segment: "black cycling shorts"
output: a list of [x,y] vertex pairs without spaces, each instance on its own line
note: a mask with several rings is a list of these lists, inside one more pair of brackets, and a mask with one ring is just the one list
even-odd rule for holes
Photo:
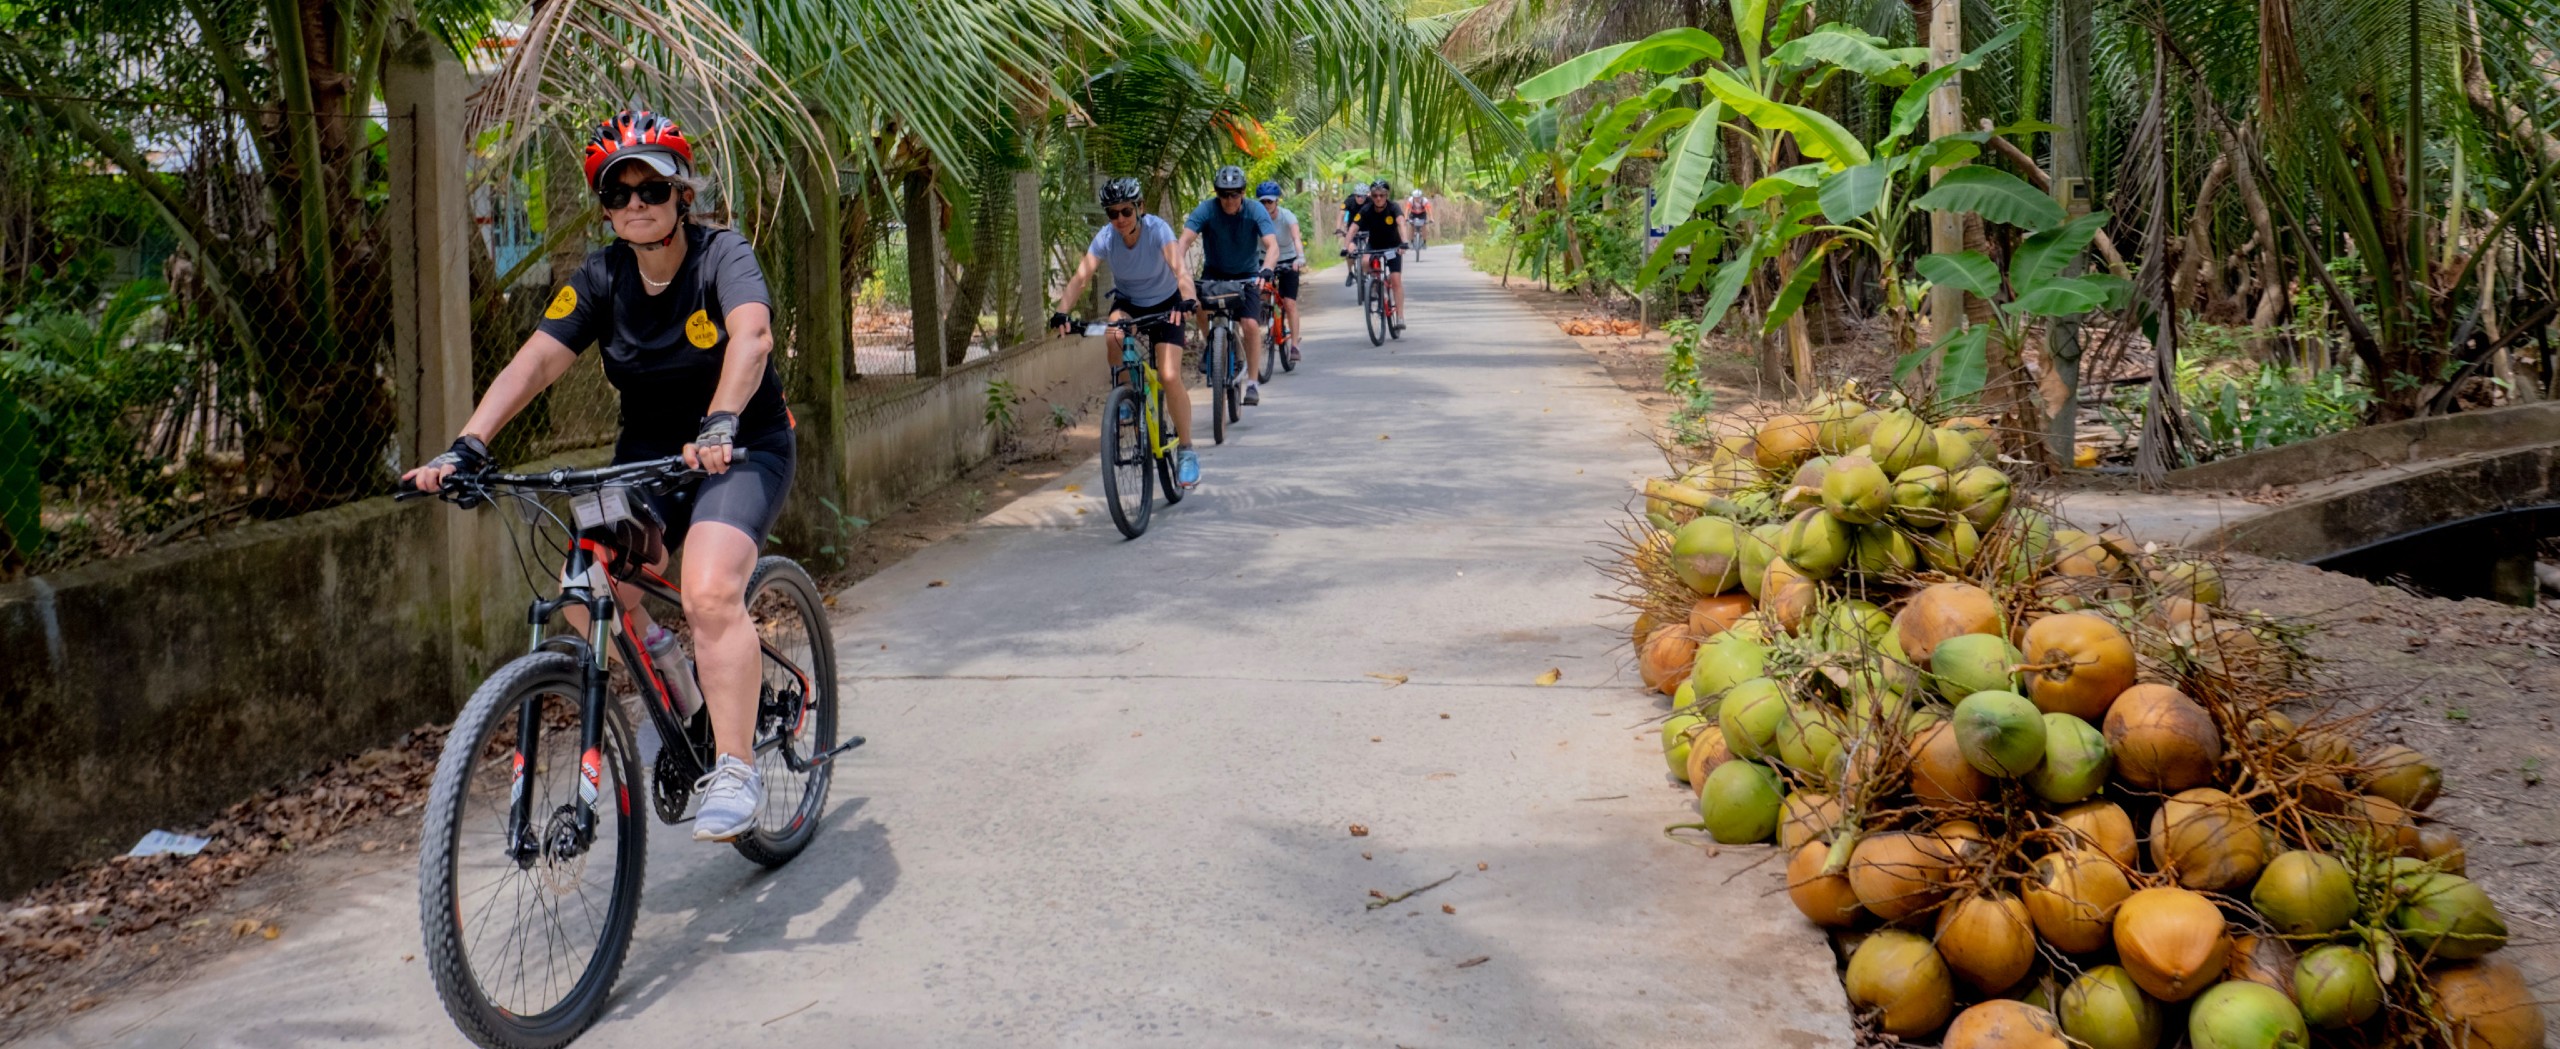
[[1299,296],[1300,282],[1300,275],[1297,263],[1285,263],[1275,274],[1276,296],[1281,299],[1294,299]]
[[1403,268],[1400,248],[1378,249],[1387,272],[1400,274]]
[[[1183,327],[1162,319],[1142,325],[1142,336],[1151,346],[1166,344],[1181,346],[1187,341]],[[1115,312],[1129,316],[1140,316],[1167,312],[1178,306],[1181,300],[1178,292],[1174,297],[1152,305],[1140,305],[1115,297],[1112,308]],[[1118,348],[1116,342],[1111,348],[1113,358],[1117,360]]]
[[1259,290],[1259,280],[1246,279],[1230,281],[1204,277],[1195,283],[1205,312],[1215,294],[1208,286],[1213,283],[1233,285],[1232,301],[1226,308],[1228,313],[1239,321],[1261,321],[1264,316]]
[[[728,470],[670,494],[645,496],[666,524],[665,543],[670,552],[680,548],[693,523],[713,520],[736,527],[760,545],[769,537],[781,511],[796,468],[795,432],[785,429],[775,434],[733,446],[735,455]],[[614,463],[644,461],[680,453],[681,449],[647,448],[618,443]]]

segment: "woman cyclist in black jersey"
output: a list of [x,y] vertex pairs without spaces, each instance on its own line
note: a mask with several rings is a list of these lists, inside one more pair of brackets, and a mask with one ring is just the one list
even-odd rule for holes
[[[621,425],[613,461],[632,462],[678,455],[710,476],[690,491],[652,500],[667,525],[666,547],[684,549],[681,584],[700,688],[721,757],[696,792],[704,800],[694,823],[697,840],[727,840],[752,827],[764,793],[751,751],[760,677],[758,641],[743,598],[760,546],[777,518],[795,466],[793,426],[773,364],[770,295],[750,245],[738,233],[691,220],[692,207],[706,184],[693,173],[693,149],[671,120],[643,109],[625,111],[595,128],[585,149],[584,172],[619,242],[594,252],[553,296],[536,330],[492,383],[450,449],[404,476],[419,489],[432,491],[455,472],[489,466],[488,440],[567,370],[588,344],[599,345],[607,378],[621,395]],[[617,595],[650,650],[675,652],[674,641],[648,619],[635,591]]]

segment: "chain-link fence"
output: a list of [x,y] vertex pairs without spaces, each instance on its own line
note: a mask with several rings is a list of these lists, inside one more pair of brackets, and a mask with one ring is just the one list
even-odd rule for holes
[[[237,522],[305,512],[385,490],[392,396],[386,377],[392,307],[383,240],[385,174],[375,143],[391,124],[384,116],[305,115],[327,172],[315,181],[271,166],[279,114],[92,98],[0,96],[0,123],[10,140],[0,153],[0,379],[0,579],[135,552]],[[66,115],[93,118],[101,136],[131,143],[122,163],[106,162]]]

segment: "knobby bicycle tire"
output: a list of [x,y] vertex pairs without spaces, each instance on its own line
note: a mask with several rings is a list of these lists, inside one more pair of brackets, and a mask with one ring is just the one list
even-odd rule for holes
[[[599,1017],[627,956],[644,881],[647,812],[631,802],[634,791],[646,790],[622,706],[608,702],[601,709],[600,767],[612,782],[599,784],[596,841],[582,857],[561,860],[548,850],[528,868],[515,864],[503,847],[517,720],[527,704],[549,697],[563,701],[567,726],[549,726],[561,710],[535,706],[542,739],[565,741],[566,751],[553,760],[535,762],[528,776],[555,775],[574,783],[580,778],[578,697],[584,692],[586,668],[571,654],[547,651],[528,654],[503,665],[477,688],[451,729],[434,775],[420,842],[420,918],[430,972],[446,1011],[464,1035],[487,1049],[552,1049],[574,1040]],[[610,860],[610,888],[600,923],[582,890],[578,904],[598,940],[564,996],[539,1008],[493,1002],[487,975],[499,984],[506,943],[499,944],[488,975],[478,972],[471,955],[484,938],[463,929],[467,913],[488,918],[504,893],[493,890],[476,908],[462,884],[461,869],[471,859],[526,876],[535,894],[528,911],[523,882],[516,882],[513,909],[520,924],[529,913],[561,907],[540,895],[568,896],[559,879],[575,878],[583,889],[587,867],[600,857]],[[535,834],[546,838],[560,826],[557,807],[542,803],[535,811]],[[475,780],[498,787],[484,812],[473,800]],[[496,834],[497,842],[463,843],[467,823]],[[520,994],[531,973],[519,949],[515,986]],[[611,829],[610,849],[601,832]],[[557,975],[546,959],[546,975]]]
[[1228,424],[1228,399],[1233,396],[1231,387],[1227,380],[1232,370],[1224,327],[1220,326],[1211,328],[1204,363],[1212,394],[1213,443],[1223,445]]
[[1152,510],[1152,488],[1161,466],[1147,440],[1144,419],[1146,409],[1140,392],[1124,385],[1115,387],[1103,415],[1101,461],[1104,490],[1114,524],[1127,539],[1134,539],[1145,533]]
[[[806,678],[806,710],[789,732],[793,750],[804,763],[829,752],[838,740],[839,697],[831,633],[817,586],[802,566],[784,555],[760,557],[747,588],[747,607],[761,643],[787,657]],[[789,863],[815,838],[831,783],[832,763],[812,765],[795,773],[778,748],[758,751],[755,761],[763,778],[764,804],[755,827],[733,839],[733,847],[746,859],[772,869]],[[762,655],[763,692],[775,693],[804,684],[768,650]],[[796,651],[791,639],[790,621],[796,619],[806,650]],[[761,742],[769,728],[760,711],[757,734]]]
[[1373,346],[1380,346],[1386,341],[1387,333],[1383,284],[1373,277],[1367,283],[1375,285],[1364,307],[1364,320],[1369,339]]

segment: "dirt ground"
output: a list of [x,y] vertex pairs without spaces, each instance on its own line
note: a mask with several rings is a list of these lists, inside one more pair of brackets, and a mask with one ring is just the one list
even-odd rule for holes
[[[2529,610],[2482,600],[2444,600],[2300,564],[2233,555],[2224,567],[2228,604],[2316,626],[2312,645],[2321,690],[2370,715],[2382,739],[2408,746],[2437,761],[2444,774],[2444,795],[2425,815],[2453,827],[2466,843],[2470,875],[2490,893],[2511,926],[2509,957],[2528,970],[2546,1002],[2560,999],[2560,824],[2560,768],[2560,602]],[[1669,340],[1657,331],[1638,335],[1576,336],[1659,429],[1667,425],[1680,403],[1662,390],[1662,366]],[[1756,364],[1750,356],[1727,351],[1703,361],[1723,407],[1749,402],[1758,389]],[[1534,282],[1513,282],[1518,298],[1562,323],[1600,313],[1584,296],[1541,290]],[[2068,484],[2079,487],[2121,487],[2131,478],[2074,471]],[[2270,489],[2251,497],[2279,502],[2290,493]]]
[[2435,759],[2444,771],[2444,794],[2426,814],[2455,828],[2467,846],[2468,874],[2490,893],[2511,928],[2509,955],[2535,977],[2546,1001],[2560,1000],[2560,861],[2560,751],[2560,608],[2525,609],[2482,600],[2448,601],[2298,564],[2234,555],[2224,566],[2228,604],[2313,624],[2318,681],[2352,709],[2371,709],[2380,735]]
[[[443,726],[425,726],[394,745],[358,754],[241,803],[207,824],[177,830],[214,840],[199,856],[108,860],[67,874],[0,906],[0,1045],[115,998],[180,980],[212,959],[292,935],[297,902],[314,898],[345,882],[416,864],[417,821],[443,737]],[[1057,430],[1046,418],[1031,420],[1018,447],[854,534],[846,569],[821,578],[822,589],[831,594],[957,533],[989,512],[1049,482],[1094,454],[1099,434],[1089,421]]]

